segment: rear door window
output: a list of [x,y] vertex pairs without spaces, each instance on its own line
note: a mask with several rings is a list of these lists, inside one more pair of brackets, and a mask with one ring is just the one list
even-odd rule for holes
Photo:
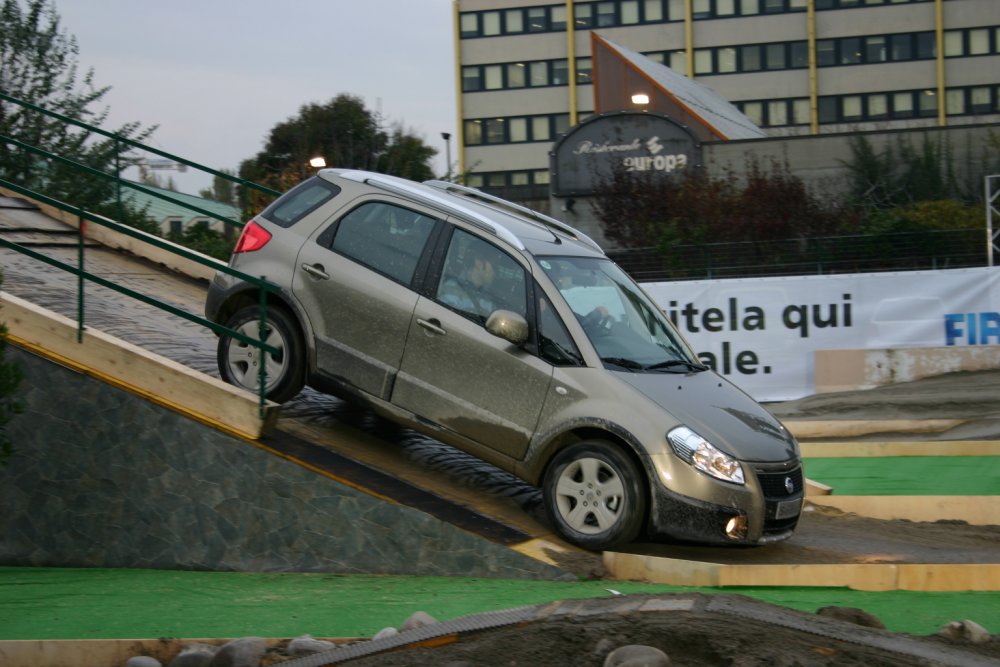
[[369,202],[355,208],[336,223],[331,248],[336,251],[381,273],[408,286],[412,281],[422,253],[438,220],[409,209],[382,202]]

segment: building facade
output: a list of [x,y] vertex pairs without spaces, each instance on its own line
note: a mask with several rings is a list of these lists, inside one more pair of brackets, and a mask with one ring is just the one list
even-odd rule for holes
[[[557,139],[595,113],[595,82],[602,75],[594,65],[592,32],[622,45],[716,91],[774,139],[832,134],[980,125],[1000,122],[1000,0],[610,0],[549,2],[541,0],[455,0],[457,71],[460,126],[458,168],[468,184],[528,202],[547,201],[550,182],[550,153]],[[599,81],[605,90],[615,82]]]

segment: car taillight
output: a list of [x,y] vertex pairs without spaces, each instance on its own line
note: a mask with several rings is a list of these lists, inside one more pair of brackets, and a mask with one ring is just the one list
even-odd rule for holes
[[261,249],[272,238],[271,234],[252,220],[244,226],[243,230],[234,250],[234,254],[246,252],[251,252]]

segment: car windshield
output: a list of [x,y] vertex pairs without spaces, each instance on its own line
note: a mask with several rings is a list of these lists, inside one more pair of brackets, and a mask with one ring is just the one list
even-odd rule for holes
[[545,257],[539,259],[539,264],[558,288],[561,294],[582,325],[606,367],[635,372],[697,372],[705,369],[662,312],[616,264],[605,258]]

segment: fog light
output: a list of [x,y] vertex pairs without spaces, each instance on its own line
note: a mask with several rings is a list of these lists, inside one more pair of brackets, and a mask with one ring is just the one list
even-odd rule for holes
[[727,523],[725,528],[725,532],[728,538],[736,540],[739,539],[745,539],[747,534],[747,518],[743,515],[738,515],[731,518]]

